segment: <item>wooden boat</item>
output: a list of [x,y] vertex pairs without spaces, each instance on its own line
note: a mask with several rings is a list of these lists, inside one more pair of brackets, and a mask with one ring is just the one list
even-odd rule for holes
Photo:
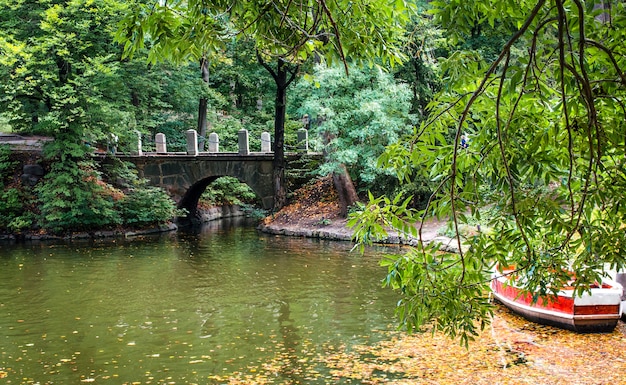
[[586,292],[580,296],[574,296],[574,289],[566,287],[560,290],[557,295],[546,298],[540,298],[533,304],[533,295],[520,289],[516,284],[516,280],[511,277],[512,269],[505,269],[500,272],[497,268],[491,279],[491,287],[494,297],[509,309],[531,321],[546,325],[550,325],[582,333],[593,332],[609,332],[613,330],[621,316],[621,298],[624,290],[620,284],[612,280],[604,280],[601,285],[595,285],[590,288],[590,293]]
[[623,290],[621,300],[622,298],[621,307],[621,311],[622,319],[626,320],[626,272],[616,272],[614,276],[617,283],[621,284],[624,289]]

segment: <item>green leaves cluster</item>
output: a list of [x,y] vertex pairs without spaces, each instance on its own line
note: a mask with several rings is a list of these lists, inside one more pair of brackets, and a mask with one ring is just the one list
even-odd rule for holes
[[[380,160],[382,166],[395,168],[401,178],[408,181],[416,175],[426,176],[438,184],[427,208],[416,216],[423,219],[433,216],[450,219],[460,242],[468,247],[457,255],[438,257],[432,249],[419,249],[403,261],[389,265],[389,285],[405,290],[403,317],[409,328],[434,322],[433,327],[453,335],[459,331],[470,336],[476,332],[466,320],[470,318],[483,324],[488,318],[486,271],[496,263],[516,267],[527,276],[527,289],[542,295],[553,293],[571,277],[568,271],[575,271],[577,290],[582,291],[608,268],[621,269],[625,264],[624,256],[626,211],[623,201],[625,184],[624,163],[626,128],[626,51],[623,43],[626,24],[626,10],[622,2],[612,2],[611,7],[603,9],[592,2],[539,0],[517,3],[482,1],[467,3],[432,2],[435,17],[456,41],[471,35],[474,28],[503,27],[510,30],[508,40],[493,61],[487,63],[475,52],[456,52],[442,63],[445,88],[429,106],[430,118],[419,125],[414,134],[389,147]],[[463,240],[457,227],[464,223],[481,223],[482,232]],[[445,301],[451,289],[471,306],[464,309]],[[487,208],[495,215],[486,218],[480,214]],[[469,140],[469,147],[461,146],[464,134]],[[442,261],[436,269],[430,266],[436,260]]]
[[114,208],[113,198],[107,194],[105,189],[101,184],[97,183],[99,176],[91,162],[55,162],[42,184],[38,185],[36,190],[41,203],[42,226],[53,233],[61,233],[69,230],[74,231],[88,231],[101,228],[107,228],[121,223],[120,217]]
[[398,142],[400,138],[412,132],[412,124],[416,123],[415,118],[410,112],[412,96],[408,85],[394,80],[391,74],[383,72],[378,68],[362,69],[350,67],[350,76],[346,76],[340,67],[316,66],[314,73],[297,84],[293,91],[294,96],[299,102],[298,115],[308,115],[310,122],[309,136],[313,147],[325,151],[327,155],[327,162],[320,170],[321,175],[326,175],[335,170],[339,164],[345,164],[350,170],[359,188],[365,191],[373,189],[378,192],[392,190],[394,185],[388,186],[390,171],[377,167],[376,158],[384,152],[385,146]]
[[30,216],[25,210],[27,203],[31,200],[29,194],[17,188],[13,178],[15,174],[15,168],[19,163],[11,159],[10,154],[10,149],[4,145],[0,147],[0,174],[2,177],[0,180],[0,216],[3,220],[0,224],[0,229],[9,230],[19,232],[23,229],[29,227],[32,222]]
[[258,199],[256,195],[249,186],[232,177],[221,177],[210,184],[202,195],[200,203],[212,206],[231,205],[239,205],[253,203]]
[[242,36],[253,41],[258,53],[264,60],[278,58],[288,63],[299,64],[316,55],[325,56],[330,62],[339,59],[347,65],[348,60],[360,60],[374,63],[374,58],[383,58],[393,65],[405,58],[398,43],[413,10],[412,3],[401,1],[390,3],[383,1],[343,1],[327,2],[323,0],[282,1],[214,1],[209,5],[202,1],[169,1],[165,3],[136,4],[121,22],[115,39],[123,44],[126,54],[131,55],[148,47],[150,62],[165,61],[182,62],[191,59],[198,59],[221,52],[229,40]]
[[[34,188],[40,203],[39,225],[49,233],[86,232],[104,229],[113,229],[121,225],[133,228],[140,228],[159,225],[169,221],[179,214],[172,199],[161,189],[149,186],[145,182],[138,179],[136,171],[126,164],[112,160],[112,166],[103,173],[94,160],[68,161],[52,161],[51,169],[42,181]],[[116,180],[119,187],[105,181]]]
[[112,75],[117,70],[113,60],[119,49],[113,44],[112,35],[116,12],[124,12],[123,4],[101,1],[76,1],[53,5],[37,2],[27,6],[21,2],[2,2],[0,42],[0,50],[6,54],[0,66],[5,80],[0,88],[0,107],[14,130],[32,132],[49,135],[56,135],[68,131],[68,125],[79,120],[94,139],[104,136],[103,126],[114,121],[120,123],[128,121],[129,117],[112,99],[116,89]]
[[122,222],[128,226],[142,227],[159,225],[167,222],[174,218],[179,213],[172,200],[162,189],[144,185],[139,185],[128,191],[120,200],[116,205],[119,211]]

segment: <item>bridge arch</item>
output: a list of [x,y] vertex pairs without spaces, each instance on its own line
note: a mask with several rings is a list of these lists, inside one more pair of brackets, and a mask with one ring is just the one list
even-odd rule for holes
[[155,155],[150,154],[117,156],[121,159],[130,162],[136,165],[140,177],[148,180],[149,184],[163,188],[175,201],[179,208],[187,209],[191,218],[197,216],[197,206],[199,198],[209,184],[222,176],[231,176],[248,185],[257,195],[264,209],[272,209],[274,204],[274,191],[272,181],[273,168],[272,164],[273,154],[266,154],[240,156],[236,154],[225,154],[221,153],[195,156],[181,154]]
[[[196,183],[189,187],[178,203],[178,207],[187,210],[190,218],[198,217],[198,212],[197,210],[200,198],[208,186],[219,178],[227,176],[228,175],[222,175],[220,176],[211,176],[196,182]],[[255,193],[260,199],[264,193],[263,191],[256,191],[254,186],[250,186],[247,182],[238,179],[239,182],[247,184]],[[263,207],[269,209],[272,207]]]

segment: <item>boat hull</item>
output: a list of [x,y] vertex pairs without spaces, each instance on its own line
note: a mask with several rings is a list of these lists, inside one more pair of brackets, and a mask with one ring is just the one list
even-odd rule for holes
[[[620,284],[623,286],[621,287],[626,287],[626,273],[624,272],[617,272],[619,273],[615,273],[615,281]],[[626,289],[624,289],[622,293],[622,298],[621,296],[622,304],[622,319],[626,321]]]
[[539,298],[535,303],[531,294],[511,284],[507,277],[499,273],[492,278],[491,286],[494,297],[507,308],[531,321],[583,333],[598,332],[609,332],[614,329],[621,315],[621,304],[622,286],[612,281],[603,283],[602,287],[592,288],[590,293],[585,293],[581,296],[574,296],[574,290],[560,290],[557,296],[545,299]]

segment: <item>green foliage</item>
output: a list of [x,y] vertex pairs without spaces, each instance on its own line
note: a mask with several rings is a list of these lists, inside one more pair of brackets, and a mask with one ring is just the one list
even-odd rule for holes
[[141,186],[130,190],[120,201],[116,203],[119,209],[122,221],[125,225],[141,227],[156,225],[168,222],[177,215],[177,211],[173,201],[162,189],[148,186]]
[[5,114],[0,113],[0,132],[4,133],[6,132],[10,132],[13,130],[12,129],[9,123],[9,119],[5,116]]
[[340,1],[329,3],[318,1],[278,1],[270,5],[262,1],[237,2],[213,1],[208,8],[205,2],[194,0],[190,1],[173,1],[162,4],[136,4],[120,24],[116,39],[124,44],[124,49],[129,55],[140,51],[148,41],[151,45],[149,60],[153,63],[166,60],[183,61],[189,58],[201,58],[205,52],[214,52],[220,50],[225,42],[238,33],[252,40],[261,54],[284,58],[286,62],[302,62],[315,53],[328,54],[327,59],[348,58],[370,60],[379,57],[385,57],[393,64],[404,56],[396,43],[413,8],[411,4],[403,1],[392,2],[364,0]]
[[251,190],[249,186],[241,182],[237,179],[233,177],[220,177],[210,184],[207,187],[201,198],[201,203],[209,206],[236,205],[247,204],[256,202],[258,198],[255,193]]
[[256,221],[260,221],[267,217],[269,213],[268,210],[262,209],[255,205],[244,203],[240,204],[240,209],[245,213],[246,217]]
[[[469,341],[488,323],[492,313],[487,292],[487,285],[489,274],[488,266],[482,265],[480,260],[472,259],[463,264],[452,254],[436,253],[436,246],[423,249],[412,249],[406,255],[399,257],[386,257],[381,264],[389,270],[384,284],[401,292],[402,296],[397,308],[397,313],[402,322],[402,326],[410,332],[416,330],[421,331],[422,327],[427,326],[453,337],[460,337],[461,343],[467,346]],[[464,280],[480,283],[473,285],[457,285],[456,283]]]
[[15,218],[21,214],[23,210],[22,197],[19,190],[15,188],[8,188],[1,192],[0,193],[0,214],[3,219],[3,225],[6,226]]
[[5,184],[15,173],[17,162],[10,160],[10,150],[8,146],[4,145],[0,145],[0,176],[3,176],[0,179],[0,217],[2,220],[0,223],[0,228],[11,228],[12,224],[23,214],[24,208],[23,202],[25,198],[21,192],[16,187],[6,187]]
[[0,50],[8,54],[1,64],[1,69],[9,74],[0,88],[0,104],[14,130],[54,135],[64,132],[69,123],[68,116],[81,120],[93,136],[101,136],[104,124],[114,122],[120,123],[128,120],[122,109],[108,98],[115,91],[112,75],[116,68],[111,56],[117,51],[112,44],[111,27],[115,22],[116,13],[122,11],[123,7],[121,3],[99,1],[74,1],[64,4],[51,5],[45,2],[2,4],[1,26],[6,38],[0,40]]
[[[223,116],[221,117],[216,117],[213,124],[212,123],[211,131],[217,133],[219,138],[219,144],[220,152],[238,152],[238,131],[244,128],[241,120],[233,116]],[[257,133],[249,132],[249,137],[251,142],[255,138]],[[253,148],[253,144],[251,144],[250,148]]]
[[383,152],[386,145],[396,142],[403,136],[412,131],[411,125],[415,118],[409,113],[411,96],[411,92],[406,84],[394,82],[393,77],[377,68],[360,70],[356,68],[351,68],[351,75],[346,77],[342,69],[317,66],[314,75],[298,83],[294,90],[297,99],[302,100],[297,112],[301,115],[307,114],[311,120],[309,138],[312,146],[327,153],[328,162],[320,168],[320,173],[325,175],[335,170],[339,164],[345,164],[350,170],[357,185],[362,190],[375,189],[379,192],[392,190],[394,186],[383,186],[382,182],[393,182],[388,171],[377,167],[376,159]]
[[388,236],[387,229],[392,228],[398,231],[404,238],[413,237],[417,237],[418,233],[413,224],[419,219],[415,210],[409,207],[411,197],[402,200],[402,196],[399,194],[395,196],[393,200],[383,196],[375,198],[372,193],[368,193],[368,203],[363,206],[359,203],[357,207],[350,209],[349,218],[347,225],[354,230],[353,238],[358,242],[355,247],[360,246],[362,252],[364,245],[381,240]]
[[178,215],[184,214],[177,209],[174,201],[162,189],[146,185],[147,181],[138,178],[137,171],[132,163],[120,161],[117,157],[110,157],[102,166],[104,175],[109,184],[108,188],[114,196],[114,208],[118,212],[123,225],[135,228],[159,225],[168,222]]
[[52,168],[40,184],[36,186],[35,190],[39,198],[41,210],[41,228],[54,233],[61,233],[71,231],[87,231],[114,226],[121,222],[118,212],[114,208],[113,198],[99,182],[99,176],[92,162],[84,161],[79,162],[66,161],[53,163]]
[[[380,160],[381,165],[394,168],[402,180],[409,181],[416,175],[428,178],[437,184],[428,206],[416,216],[450,218],[459,243],[465,242],[468,249],[442,259],[436,254],[437,248],[419,248],[408,258],[390,266],[387,284],[404,290],[402,319],[409,329],[430,325],[436,330],[470,339],[476,331],[470,319],[482,327],[488,320],[489,310],[482,291],[488,281],[485,272],[496,263],[506,266],[515,265],[526,277],[526,288],[539,295],[547,295],[557,290],[569,279],[569,274],[555,274],[571,270],[576,274],[576,290],[581,293],[589,284],[599,280],[606,268],[623,269],[626,264],[624,257],[626,208],[622,201],[626,191],[624,139],[626,135],[626,51],[623,43],[626,33],[626,10],[623,2],[612,4],[610,10],[594,9],[593,2],[522,2],[513,7],[505,2],[482,1],[449,3],[431,2],[436,20],[458,41],[472,35],[471,28],[476,25],[503,26],[513,31],[491,63],[486,62],[477,51],[454,52],[442,65],[446,86],[429,107],[430,118],[419,125],[414,134],[390,146]],[[464,241],[458,226],[478,222],[488,229]],[[365,208],[362,218],[368,223],[375,220]],[[493,215],[482,217],[481,209],[490,207]],[[469,136],[469,146],[461,146],[462,135]],[[451,301],[451,292],[467,305]]]
[[157,225],[168,222],[178,214],[174,202],[162,189],[147,186],[146,182],[138,179],[136,171],[127,163],[120,162],[113,158],[103,164],[106,178],[110,183],[106,182],[93,160],[77,157],[83,147],[83,156],[86,147],[66,142],[65,145],[51,144],[47,152],[57,155],[50,171],[35,189],[38,196],[41,210],[40,224],[43,229],[52,233],[62,233],[80,231],[90,231],[115,227],[119,225],[126,225],[134,228]]
[[[9,176],[7,175],[12,175],[13,168],[15,167],[16,163],[15,161],[11,161],[9,156],[11,151],[8,145],[0,145],[0,174],[4,177]],[[4,181],[0,179],[0,186],[2,186]]]
[[437,63],[437,58],[444,55],[449,48],[441,29],[437,28],[427,16],[425,11],[419,15],[415,16],[412,21],[407,27],[406,37],[404,43],[406,53],[408,57],[407,61],[394,69],[393,73],[395,78],[399,79],[410,87],[412,94],[410,113],[416,115],[421,121],[427,116],[427,106],[442,86],[440,72]]
[[35,215],[31,212],[27,212],[23,215],[17,216],[11,219],[7,226],[7,229],[12,232],[18,234],[28,230],[32,228],[32,227],[35,222]]
[[268,121],[273,121],[273,111],[275,95],[275,83],[264,68],[259,64],[255,49],[254,42],[248,39],[239,39],[228,42],[225,54],[228,59],[221,61],[211,69],[210,85],[222,95],[226,96],[225,102],[218,106],[225,110],[228,114],[236,117],[246,124],[250,123],[257,124]]

